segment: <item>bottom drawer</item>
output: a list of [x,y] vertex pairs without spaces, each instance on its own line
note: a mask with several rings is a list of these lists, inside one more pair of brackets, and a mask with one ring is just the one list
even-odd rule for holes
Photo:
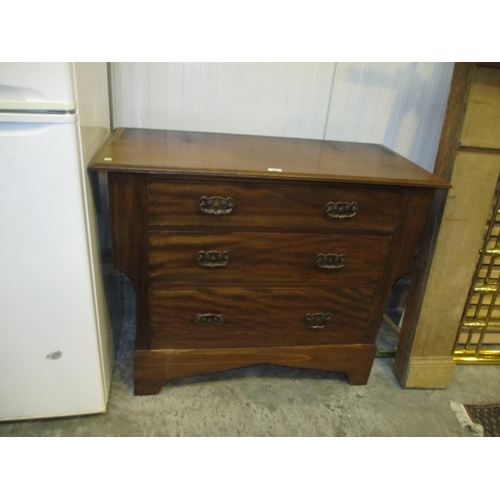
[[375,291],[375,288],[346,287],[330,289],[253,288],[249,289],[234,288],[155,290],[150,290],[150,328],[152,349],[182,349],[228,347],[252,347],[337,344],[362,342]]

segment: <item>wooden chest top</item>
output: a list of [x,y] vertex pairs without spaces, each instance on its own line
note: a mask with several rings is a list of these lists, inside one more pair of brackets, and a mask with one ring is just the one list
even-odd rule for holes
[[293,179],[332,181],[350,183],[375,184],[448,188],[448,183],[401,156],[380,145],[317,140],[194,132],[135,129],[122,129],[115,130],[111,139],[95,158],[90,168],[94,170],[119,171],[146,173],[216,176],[236,175],[241,178],[253,178],[274,180]]

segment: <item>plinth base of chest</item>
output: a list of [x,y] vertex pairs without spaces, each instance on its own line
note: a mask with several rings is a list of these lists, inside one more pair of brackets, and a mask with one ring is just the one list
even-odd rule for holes
[[223,371],[238,368],[266,364],[322,370],[345,373],[349,378],[352,385],[363,385],[367,383],[376,352],[375,344],[353,344],[351,345],[304,346],[282,347],[215,349],[137,350],[134,354],[134,391],[136,395],[156,395],[167,381]]

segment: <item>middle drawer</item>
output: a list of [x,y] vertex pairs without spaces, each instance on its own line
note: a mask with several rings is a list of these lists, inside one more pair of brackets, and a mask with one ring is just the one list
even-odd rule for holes
[[292,283],[329,285],[334,283],[358,281],[373,284],[378,281],[382,272],[391,237],[387,236],[357,235],[340,234],[336,235],[314,234],[241,232],[213,234],[193,232],[171,232],[158,230],[149,232],[150,284],[187,285],[212,285],[269,283],[276,284]]

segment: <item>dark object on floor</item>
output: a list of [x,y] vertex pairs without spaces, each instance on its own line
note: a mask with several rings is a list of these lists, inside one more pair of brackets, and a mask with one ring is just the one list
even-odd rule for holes
[[481,405],[464,405],[465,408],[469,416],[473,422],[482,426],[484,430],[483,435],[486,437],[500,437],[500,403],[495,404]]

